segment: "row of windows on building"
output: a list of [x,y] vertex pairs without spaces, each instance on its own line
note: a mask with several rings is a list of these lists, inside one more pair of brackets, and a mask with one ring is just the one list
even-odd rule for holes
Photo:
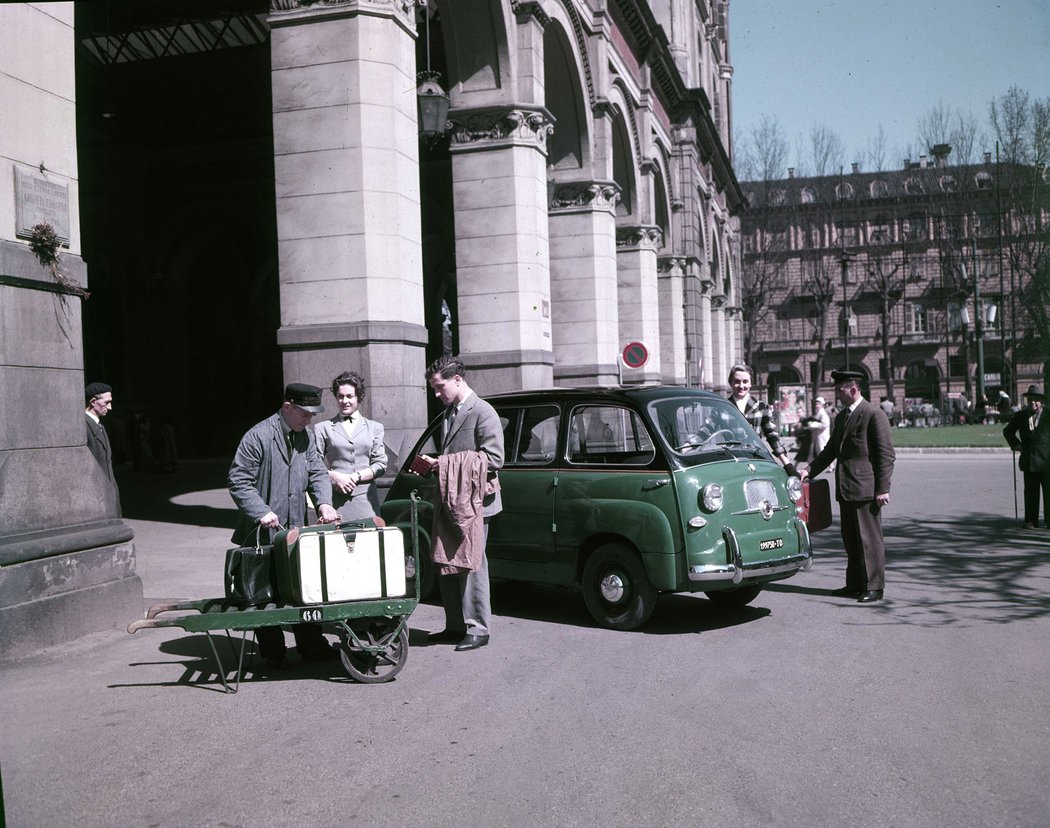
[[[975,313],[972,302],[951,301],[942,306],[925,301],[905,301],[892,311],[890,324],[896,328],[890,335],[938,335],[974,331]],[[767,341],[771,344],[796,344],[801,341],[815,341],[820,316],[816,310],[811,310],[798,317],[779,317],[772,320]],[[850,338],[879,338],[879,314],[872,312],[865,315],[872,325],[867,330],[862,325],[861,318],[854,309],[847,321],[842,312],[838,314],[837,336],[844,337],[848,325]],[[1001,297],[994,295],[983,296],[979,308],[984,336],[990,338],[1001,337]]]
[[[915,176],[905,178],[902,185],[904,195],[921,195],[930,191],[957,192],[961,189],[959,178],[950,174],[943,174],[934,178],[926,179]],[[865,192],[867,196],[873,199],[890,197],[895,188],[886,180],[877,179],[868,183],[866,187],[856,187],[850,182],[838,182],[832,189],[834,200],[838,201],[855,199],[859,192]],[[803,186],[797,192],[795,203],[813,204],[829,200],[822,197],[817,188],[810,186]],[[981,170],[973,178],[973,187],[979,190],[991,190],[994,186],[994,179],[990,173]],[[770,206],[781,206],[788,203],[789,193],[786,188],[772,188],[768,195]],[[753,191],[746,194],[749,206],[758,206],[760,200]]]
[[877,217],[869,221],[825,223],[812,223],[800,225],[774,221],[769,228],[759,228],[743,237],[744,253],[773,252],[779,250],[816,249],[840,246],[878,245],[934,239],[961,240],[972,238],[992,238],[998,234],[998,221],[995,213],[987,214],[975,213],[945,216],[932,215],[919,211],[900,218]]

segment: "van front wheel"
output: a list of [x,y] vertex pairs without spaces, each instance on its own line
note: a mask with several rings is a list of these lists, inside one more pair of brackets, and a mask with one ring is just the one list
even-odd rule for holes
[[602,626],[618,630],[633,630],[643,625],[651,616],[655,608],[657,593],[648,580],[644,567],[638,555],[623,545],[617,544],[607,544],[598,548],[589,558],[584,566],[582,588],[585,603],[593,618]]

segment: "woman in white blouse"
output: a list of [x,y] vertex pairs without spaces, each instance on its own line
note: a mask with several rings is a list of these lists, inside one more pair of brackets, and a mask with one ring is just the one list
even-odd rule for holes
[[333,489],[333,504],[344,521],[359,520],[377,515],[379,506],[378,493],[373,483],[387,469],[387,455],[385,450],[383,425],[362,415],[359,407],[365,396],[365,384],[363,378],[355,372],[344,372],[332,381],[331,388],[339,408],[339,413],[329,420],[318,423],[314,428],[319,448],[324,457]]

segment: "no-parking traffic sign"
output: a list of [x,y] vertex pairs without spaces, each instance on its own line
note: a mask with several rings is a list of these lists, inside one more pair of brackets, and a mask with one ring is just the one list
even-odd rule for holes
[[622,353],[623,362],[626,367],[636,369],[645,365],[649,356],[647,348],[642,342],[635,341],[627,344]]

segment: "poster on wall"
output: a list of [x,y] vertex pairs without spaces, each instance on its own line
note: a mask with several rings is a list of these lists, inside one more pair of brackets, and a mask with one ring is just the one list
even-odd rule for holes
[[780,434],[785,436],[793,433],[800,420],[808,414],[807,397],[807,388],[802,385],[780,385],[779,390],[780,397],[778,411],[778,422]]

